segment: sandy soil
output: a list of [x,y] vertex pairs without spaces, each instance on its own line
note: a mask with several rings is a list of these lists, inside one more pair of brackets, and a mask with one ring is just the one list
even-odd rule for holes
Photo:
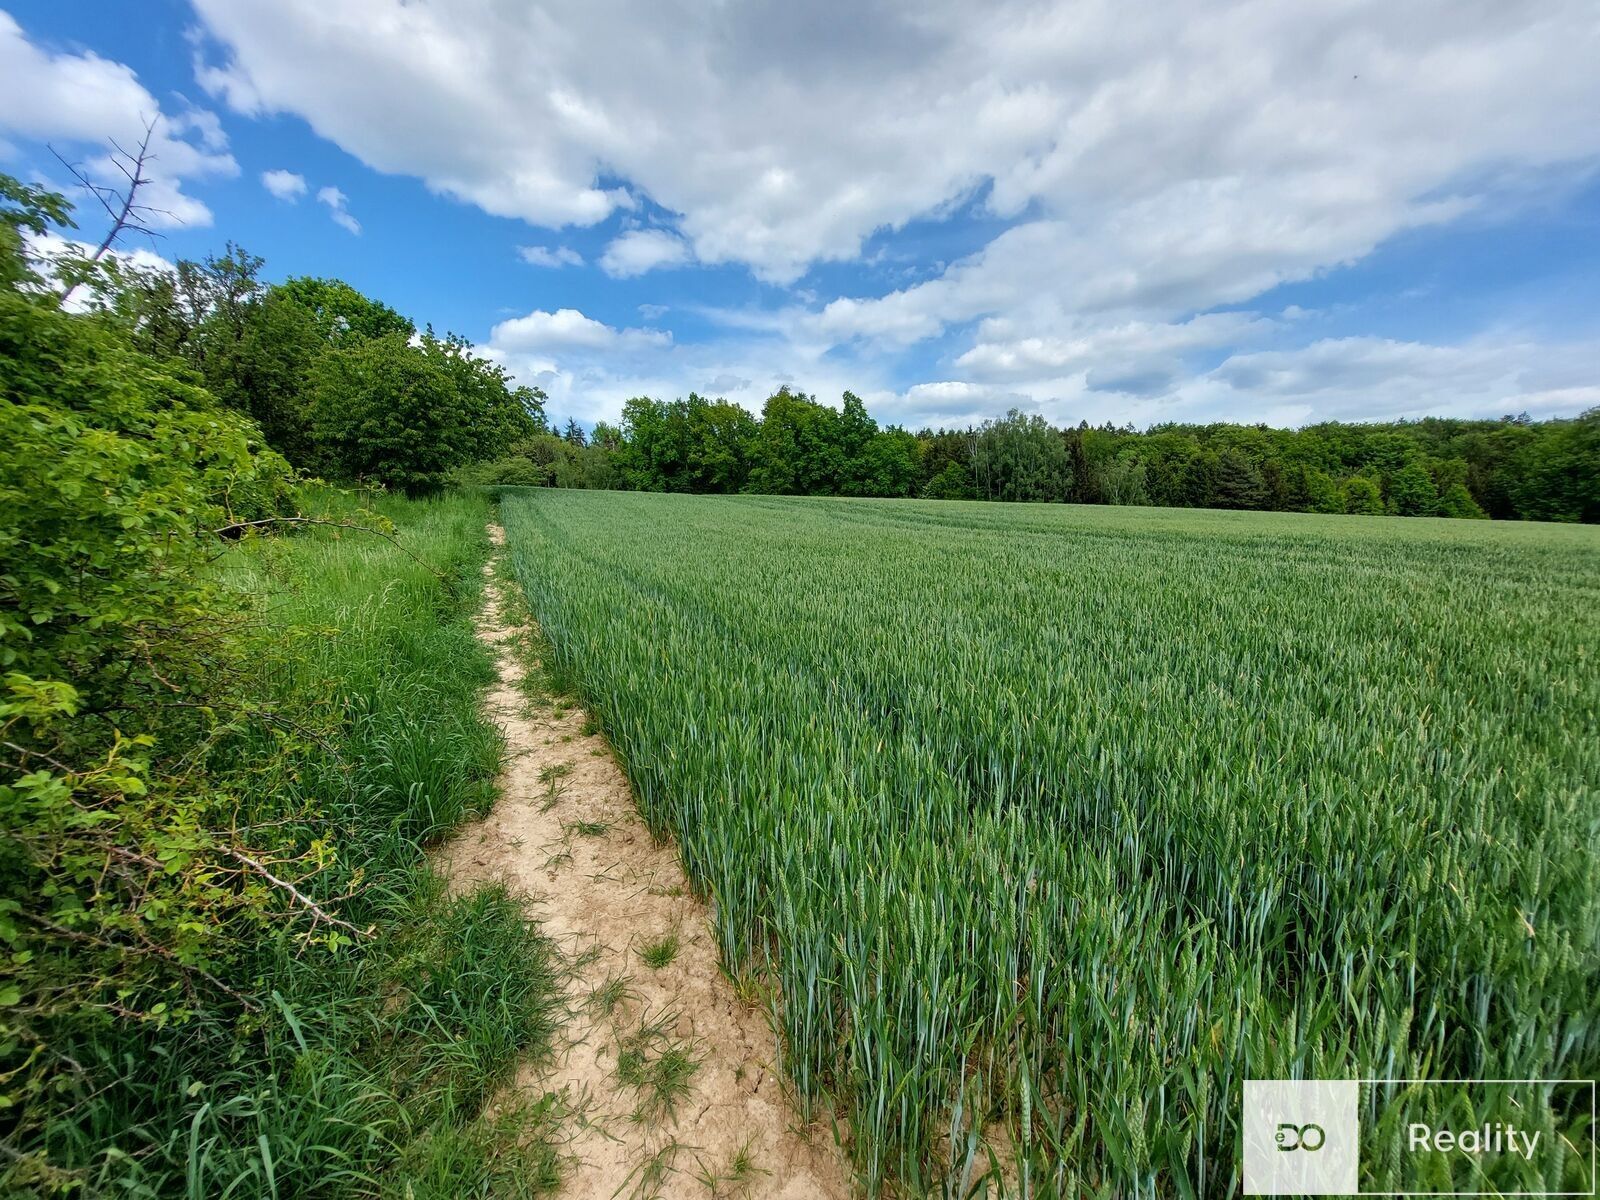
[[[561,1195],[576,1198],[750,1196],[795,1199],[849,1196],[850,1173],[828,1127],[801,1128],[776,1071],[776,1042],[762,1009],[742,1002],[720,969],[705,907],[690,895],[672,846],[657,846],[636,811],[625,777],[601,735],[587,733],[583,709],[528,697],[518,646],[527,631],[507,626],[505,598],[492,572],[478,635],[495,648],[501,675],[486,704],[509,744],[500,801],[488,818],[464,829],[439,855],[455,885],[502,879],[530,903],[530,913],[569,958],[569,1020],[559,1035],[554,1065],[523,1067],[516,1085],[538,1095],[563,1092],[572,1115],[566,1123],[573,1160]],[[657,1088],[632,1085],[622,1077],[687,1071],[686,1059],[696,1062],[683,1092],[668,1105]],[[652,968],[640,953],[674,934],[680,946],[669,964]],[[503,545],[503,531],[493,526],[490,536]]]

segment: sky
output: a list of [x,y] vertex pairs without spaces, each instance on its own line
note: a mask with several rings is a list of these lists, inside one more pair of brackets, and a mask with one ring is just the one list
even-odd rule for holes
[[[1290,426],[1323,420],[1571,415],[1600,404],[1600,10],[1594,0],[1181,0],[963,3],[867,0],[576,0],[568,5],[501,0],[0,0],[0,171],[75,194],[57,155],[105,177],[107,139],[135,143],[144,121],[158,118],[151,202],[160,236],[134,248],[169,260],[204,257],[233,241],[266,259],[266,277],[338,276],[425,324],[459,333],[547,396],[552,418],[614,419],[629,396],[720,395],[754,410],[783,383],[834,404],[852,389],[882,423],[958,427],[1018,408],[1062,424],[1224,420]],[[79,236],[97,242],[105,224],[83,207]]]

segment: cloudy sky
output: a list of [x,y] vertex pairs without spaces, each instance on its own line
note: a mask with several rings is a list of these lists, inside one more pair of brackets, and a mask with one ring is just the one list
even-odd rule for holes
[[1571,414],[1600,403],[1600,11],[1594,0],[1215,0],[1211,3],[692,0],[529,2],[518,0],[39,0],[0,7],[0,171],[62,186],[66,177],[47,146],[102,172],[104,139],[135,137],[141,117],[161,116],[154,202],[169,213],[156,253],[196,258],[232,239],[268,259],[268,275],[337,274],[421,321],[462,333],[549,394],[556,417],[608,418],[628,395],[721,394],[753,408],[786,381],[833,403],[849,387],[885,422],[960,424],[1016,406],[1067,423],[1221,419],[1278,423],[1428,415]]

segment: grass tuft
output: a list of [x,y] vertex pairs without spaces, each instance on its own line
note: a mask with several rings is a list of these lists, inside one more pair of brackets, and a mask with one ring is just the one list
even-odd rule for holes
[[639,948],[638,955],[645,965],[655,969],[664,968],[675,960],[680,950],[680,938],[678,933],[674,931]]

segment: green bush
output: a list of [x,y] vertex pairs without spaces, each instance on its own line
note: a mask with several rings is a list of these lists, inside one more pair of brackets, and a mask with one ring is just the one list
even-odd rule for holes
[[538,396],[527,389],[511,389],[503,369],[478,357],[458,338],[437,339],[430,332],[415,346],[398,333],[329,348],[310,371],[311,442],[316,448],[315,465],[330,478],[371,481],[415,495],[438,491],[454,468],[503,455],[513,442],[538,432]]
[[34,1097],[52,1073],[51,1027],[179,1018],[196,1000],[182,983],[213,976],[222,965],[231,921],[262,919],[257,905],[216,869],[219,844],[212,830],[226,826],[229,796],[204,784],[163,775],[154,762],[202,740],[238,698],[231,681],[240,664],[234,637],[240,613],[207,572],[229,527],[274,513],[289,501],[289,469],[245,420],[218,407],[206,393],[128,349],[100,324],[8,294],[0,296],[0,595],[0,732],[11,750],[0,776],[0,821],[13,834],[0,848],[0,937],[12,959],[0,1024],[0,1066],[10,1107]]
[[1343,512],[1356,515],[1382,515],[1384,511],[1381,490],[1376,482],[1364,476],[1355,476],[1345,481],[1343,488]]

